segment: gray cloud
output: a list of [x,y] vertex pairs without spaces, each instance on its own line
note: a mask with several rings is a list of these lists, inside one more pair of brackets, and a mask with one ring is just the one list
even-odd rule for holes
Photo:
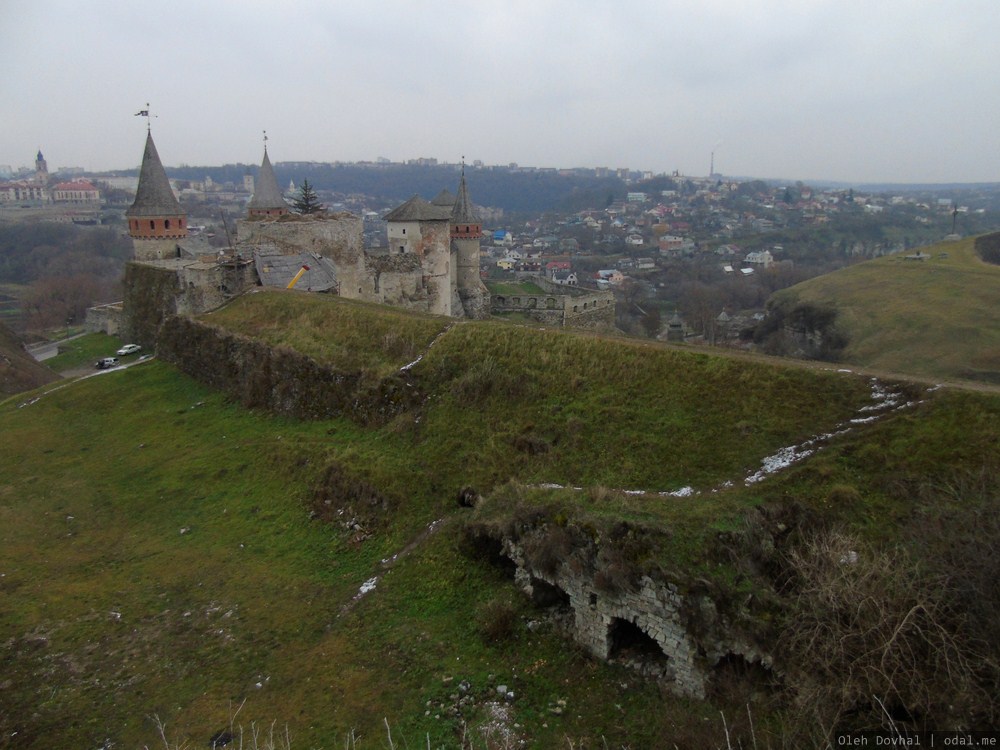
[[990,0],[927,4],[903,0],[831,0],[563,1],[405,2],[198,2],[145,3],[41,1],[0,7],[1,162],[22,166],[41,147],[53,167],[124,168],[138,164],[145,125],[131,115],[148,101],[159,116],[152,124],[161,155],[168,164],[257,163],[262,129],[268,129],[273,159],[348,160],[426,156],[548,166],[621,166],[704,175],[715,147],[717,169],[732,174],[860,181],[1000,181],[1000,49],[991,38],[1000,25],[1000,3]]

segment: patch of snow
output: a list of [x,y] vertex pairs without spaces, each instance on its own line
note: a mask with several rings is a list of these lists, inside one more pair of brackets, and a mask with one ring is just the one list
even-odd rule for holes
[[761,469],[744,480],[745,485],[750,485],[761,481],[768,476],[790,466],[814,453],[814,449],[804,449],[800,446],[790,446],[781,449],[776,453],[763,459]]
[[375,589],[379,578],[378,576],[374,576],[363,583],[354,598],[356,600],[369,593]]
[[400,368],[399,372],[405,372],[409,370],[421,361],[423,357],[423,354],[420,354],[415,360],[404,366]]
[[685,486],[676,490],[663,493],[660,493],[668,496],[677,497],[689,497],[695,495],[696,491],[690,486]]

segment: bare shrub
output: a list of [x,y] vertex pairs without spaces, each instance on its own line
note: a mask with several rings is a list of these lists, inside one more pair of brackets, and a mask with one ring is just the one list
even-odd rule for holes
[[517,611],[509,599],[496,598],[489,601],[479,608],[476,618],[477,629],[483,640],[489,643],[498,643],[508,640],[514,636],[517,619]]
[[817,534],[787,553],[792,611],[780,639],[778,652],[784,654],[786,676],[796,713],[814,726],[825,742],[835,729],[878,729],[889,719],[914,728],[943,729],[970,715],[970,709],[982,699],[974,677],[975,654],[956,636],[955,615],[947,605],[946,580],[921,571],[902,550],[880,551],[848,534],[834,531]]

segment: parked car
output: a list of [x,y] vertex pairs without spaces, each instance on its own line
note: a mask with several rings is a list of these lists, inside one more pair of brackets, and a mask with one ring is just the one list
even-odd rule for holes
[[138,345],[134,344],[127,344],[116,351],[117,355],[122,356],[129,355],[140,351],[142,347]]
[[100,359],[96,362],[95,367],[98,369],[108,369],[119,365],[119,359],[116,357],[108,357]]

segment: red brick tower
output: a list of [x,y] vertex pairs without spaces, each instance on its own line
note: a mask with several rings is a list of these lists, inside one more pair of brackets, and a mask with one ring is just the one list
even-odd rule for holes
[[154,260],[178,256],[177,240],[187,238],[187,217],[174,195],[152,139],[148,131],[140,172],[136,198],[126,213],[130,235],[133,240],[134,253],[137,260]]

